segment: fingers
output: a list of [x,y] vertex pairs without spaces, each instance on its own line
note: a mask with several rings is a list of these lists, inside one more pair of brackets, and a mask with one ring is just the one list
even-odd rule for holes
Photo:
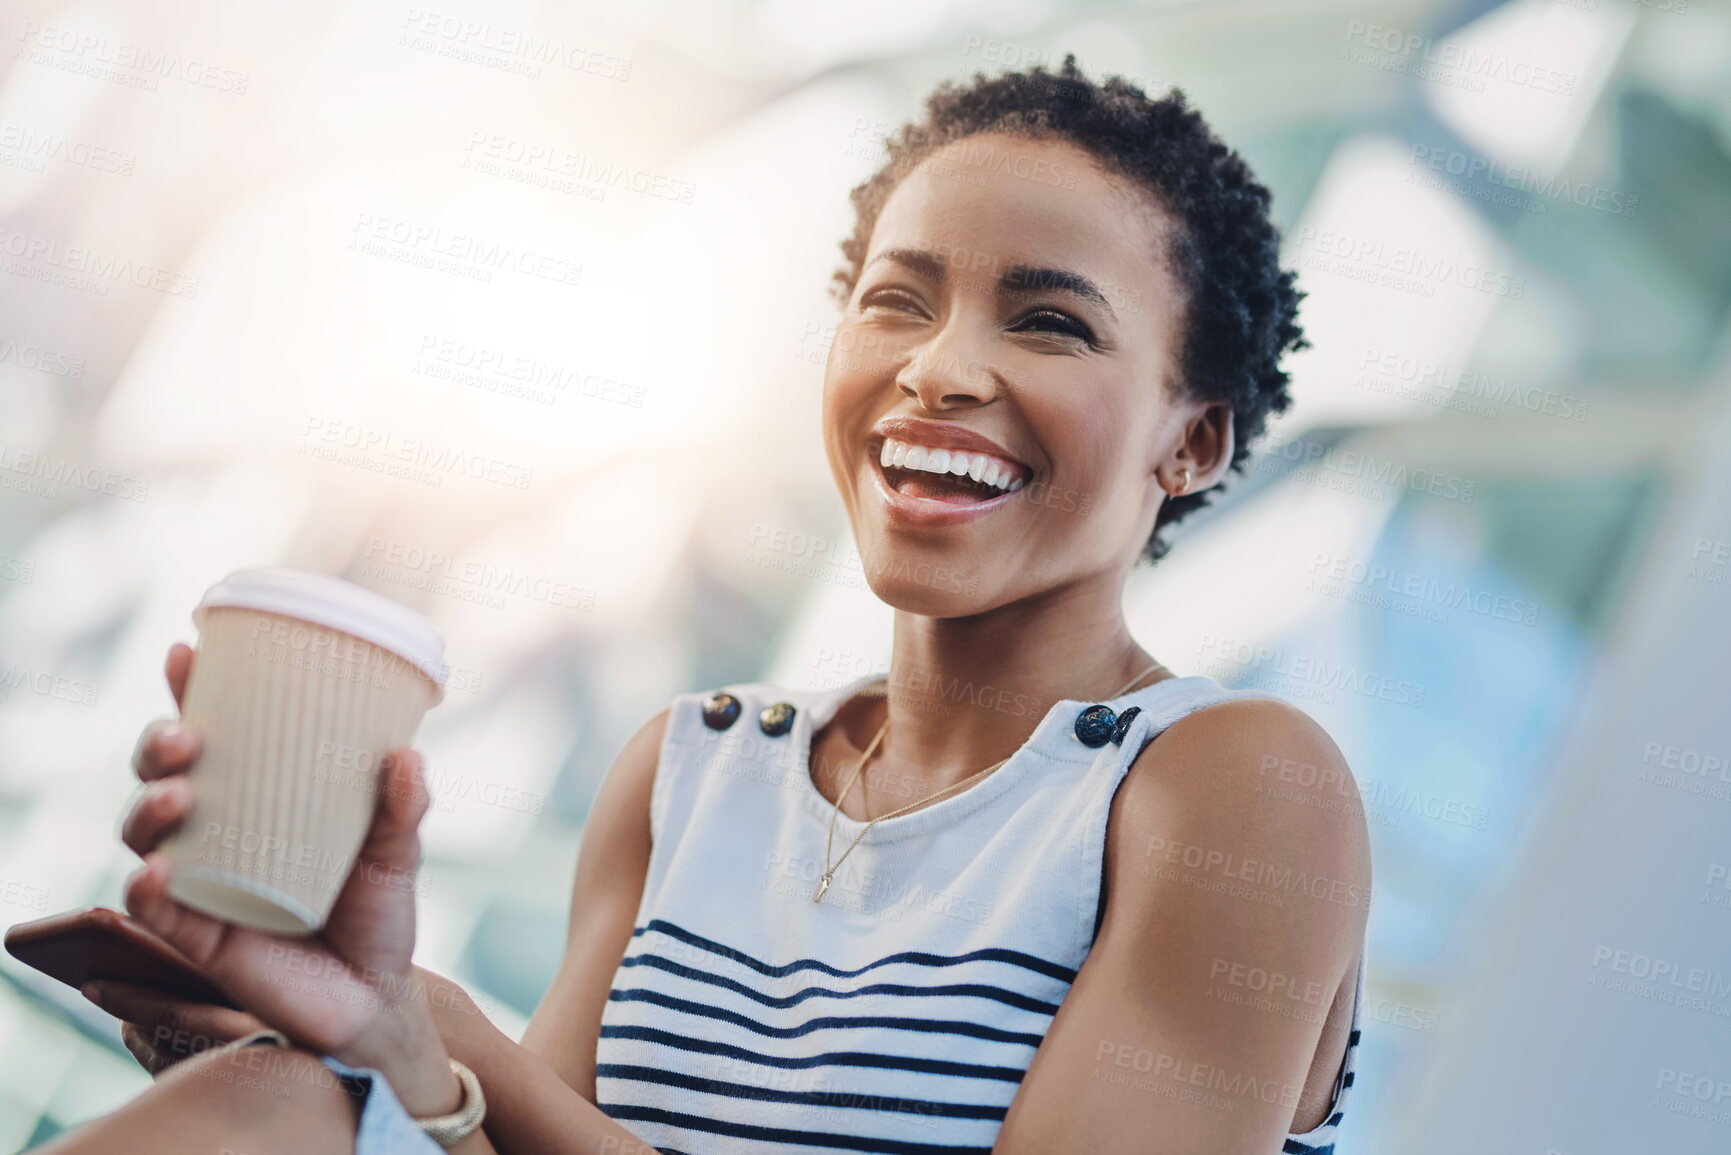
[[145,856],[143,865],[130,876],[124,887],[125,906],[132,915],[226,987],[225,976],[218,972],[219,956],[231,934],[241,933],[219,920],[192,910],[170,897],[167,890],[171,864],[162,852],[154,851]]
[[156,1051],[150,1046],[145,1032],[134,1024],[122,1022],[120,1032],[122,1041],[128,1051],[146,1072],[154,1076],[170,1065],[170,1060]]
[[193,649],[185,643],[176,643],[170,647],[165,664],[165,673],[177,707],[182,707],[185,689],[190,674],[194,653]]
[[123,843],[142,857],[154,851],[163,839],[181,825],[192,805],[192,785],[182,777],[172,777],[149,783],[123,821],[121,836]]
[[146,782],[187,772],[196,760],[202,748],[202,740],[197,728],[177,720],[162,719],[148,725],[141,734],[133,756],[133,766],[139,778]]
[[122,1036],[130,1052],[153,1074],[173,1062],[260,1029],[263,1024],[254,1016],[237,1010],[186,1000],[144,987],[111,980],[96,980],[86,983],[81,991],[95,1004],[123,1021]]

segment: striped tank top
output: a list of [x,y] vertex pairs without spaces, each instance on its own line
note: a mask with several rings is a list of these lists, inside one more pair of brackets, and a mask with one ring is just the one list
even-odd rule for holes
[[[812,735],[876,674],[829,691],[793,691],[762,683],[726,686],[742,707],[735,722],[721,731],[705,725],[701,693],[680,694],[671,705],[651,796],[652,852],[633,936],[613,981],[597,1042],[597,1101],[602,1110],[665,1155],[740,1155],[853,1152],[929,1155],[989,1152],[1020,1082],[1091,945],[1098,911],[1107,821],[1112,795],[1143,745],[1172,723],[1207,704],[1268,693],[1226,690],[1207,676],[1171,678],[1108,702],[1118,712],[1141,707],[1121,742],[1090,749],[1073,732],[1083,701],[1057,701],[1010,760],[977,784],[907,815],[880,821],[847,858],[821,904],[813,905],[832,809],[809,778]],[[1281,1150],[1294,1155],[1329,1155],[1353,1079],[1363,998],[1362,961],[1350,1038],[1326,1122],[1309,1132],[1289,1136]],[[795,706],[791,728],[773,737],[759,725],[759,712],[776,702]],[[845,849],[864,826],[841,813],[835,820],[835,854]]]

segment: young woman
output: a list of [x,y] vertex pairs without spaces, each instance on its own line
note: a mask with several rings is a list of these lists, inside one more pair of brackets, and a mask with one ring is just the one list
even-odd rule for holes
[[[1305,714],[1268,696],[1171,674],[1131,639],[1120,611],[1125,581],[1140,556],[1160,557],[1162,529],[1204,501],[1288,397],[1280,356],[1301,344],[1292,273],[1281,271],[1266,191],[1176,92],[1158,101],[1115,79],[1096,87],[1069,62],[940,90],[854,199],[858,220],[837,282],[845,306],[824,379],[823,440],[874,593],[896,608],[890,673],[815,693],[753,683],[680,696],[630,739],[599,795],[580,850],[565,960],[518,1046],[498,1033],[452,983],[411,967],[413,893],[356,870],[329,928],[289,965],[281,941],[221,926],[166,900],[156,842],[184,813],[197,735],[172,724],[147,731],[137,763],[149,786],[126,823],[125,840],[147,857],[127,894],[132,911],[195,958],[252,1013],[174,1004],[114,984],[91,992],[123,1020],[139,1058],[162,1070],[195,1038],[231,1039],[268,1024],[296,1043],[289,1051],[227,1046],[173,1066],[139,1102],[65,1140],[64,1150],[211,1150],[435,1150],[410,1118],[452,1113],[475,1098],[448,1059],[475,1073],[486,1118],[451,1150],[543,1152],[1245,1153],[1329,1151],[1353,1079],[1370,879],[1366,829],[1350,773],[1329,737]],[[387,790],[364,857],[412,870],[424,795]],[[225,1078],[245,1051],[274,1071],[255,1089]],[[418,783],[418,759],[403,751],[389,765],[396,786]],[[168,664],[177,695],[192,655],[178,646]],[[329,1071],[371,1073],[335,1086]]]

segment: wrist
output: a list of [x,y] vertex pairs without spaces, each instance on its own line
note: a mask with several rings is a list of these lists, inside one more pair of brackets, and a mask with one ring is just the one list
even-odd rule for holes
[[463,1098],[462,1084],[450,1068],[449,1057],[424,1001],[415,1000],[393,1007],[381,1014],[368,1034],[333,1056],[350,1067],[375,1069],[384,1077],[406,1112],[413,1117],[431,1117],[455,1111]]

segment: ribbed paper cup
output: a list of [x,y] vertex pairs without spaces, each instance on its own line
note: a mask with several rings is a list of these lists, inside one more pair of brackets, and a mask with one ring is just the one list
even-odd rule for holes
[[182,828],[164,844],[172,864],[168,893],[184,904],[238,925],[285,934],[309,934],[322,929],[371,823],[379,782],[380,759],[390,750],[410,745],[423,714],[441,698],[443,643],[433,623],[384,596],[337,579],[281,569],[240,571],[211,589],[194,614],[200,640],[182,705],[182,717],[202,732],[203,750],[189,774],[194,804]]

